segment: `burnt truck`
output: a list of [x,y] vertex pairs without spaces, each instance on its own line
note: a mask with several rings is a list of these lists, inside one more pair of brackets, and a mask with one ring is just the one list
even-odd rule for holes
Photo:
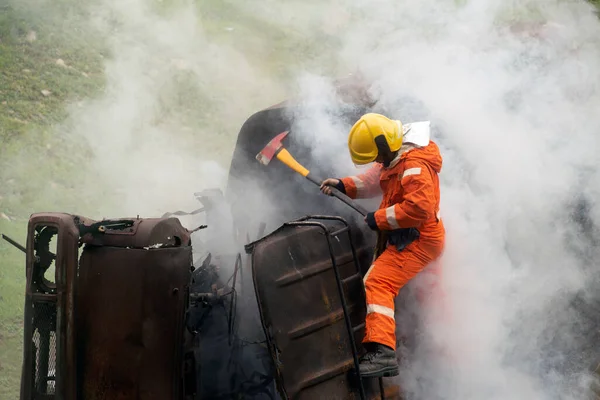
[[[294,101],[287,101],[251,115],[240,130],[231,163],[226,191],[208,190],[194,194],[203,207],[191,212],[169,212],[158,218],[118,218],[95,221],[82,216],[56,212],[33,214],[29,220],[26,246],[26,281],[23,360],[20,399],[104,400],[331,399],[400,399],[402,391],[392,378],[360,378],[357,373],[366,309],[362,279],[372,260],[376,237],[365,229],[362,218],[344,204],[319,192],[281,163],[262,167],[254,157],[273,137],[283,131],[290,130],[285,146],[300,160],[311,161],[310,148],[294,128]],[[337,87],[340,103],[329,111],[347,129],[364,113],[376,108],[362,84],[351,81],[339,81]],[[262,200],[248,195],[249,191],[270,194],[267,213],[252,213]],[[317,173],[329,174],[333,165],[311,165]],[[180,220],[188,218],[193,226],[186,228]],[[340,140],[344,141],[347,130],[340,130]]]

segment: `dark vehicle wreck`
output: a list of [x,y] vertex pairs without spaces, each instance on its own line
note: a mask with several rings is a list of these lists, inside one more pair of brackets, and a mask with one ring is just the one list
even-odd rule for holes
[[[21,400],[46,399],[82,400],[111,399],[217,400],[236,399],[401,399],[401,390],[393,379],[357,379],[354,372],[364,327],[365,304],[362,278],[372,259],[375,239],[352,209],[316,191],[281,163],[273,162],[267,169],[259,165],[254,156],[281,131],[291,130],[285,145],[298,159],[309,164],[312,151],[295,128],[294,111],[299,106],[290,100],[252,115],[241,128],[233,155],[225,194],[211,190],[195,194],[204,207],[190,213],[168,213],[159,218],[134,218],[97,221],[62,213],[36,213],[30,219],[26,247],[27,279]],[[369,98],[360,82],[338,82],[340,104],[330,111],[342,126],[349,127],[363,113],[371,111],[391,114]],[[589,316],[584,332],[593,332],[593,338],[569,350],[579,356],[574,364],[593,363],[596,338],[594,300],[579,296],[568,303],[573,312]],[[597,228],[589,226],[585,211],[578,207],[573,220],[597,240]],[[417,102],[395,111],[410,119],[427,117]],[[310,169],[322,177],[334,170],[334,166],[322,161]],[[248,212],[261,208],[261,193],[277,193],[268,199],[268,211],[262,215]],[[193,218],[195,230],[186,229],[177,216]],[[57,243],[55,252],[50,247],[51,239]],[[345,140],[343,128],[339,139]]]
[[[352,210],[315,191],[305,190],[283,165],[260,169],[254,156],[273,136],[293,126],[293,104],[283,103],[252,115],[240,130],[225,195],[215,190],[195,194],[204,207],[191,213],[168,213],[160,218],[121,218],[98,221],[63,213],[39,213],[31,216],[25,250],[27,278],[21,400],[32,399],[203,399],[400,399],[399,389],[391,380],[359,379],[355,374],[364,327],[365,306],[362,279],[373,255],[374,237],[366,233]],[[263,191],[277,183],[277,192],[294,194],[271,199],[269,213],[275,217],[267,222],[248,218],[249,197],[244,195],[249,181],[260,184]],[[372,105],[354,83],[339,83],[338,88],[347,100],[335,116],[349,125]],[[299,157],[310,161],[310,150],[291,133],[286,146]],[[186,229],[176,216],[189,215],[202,224],[194,230]],[[231,227],[223,225],[224,215],[234,222]],[[325,171],[332,166],[320,165],[320,171]]]

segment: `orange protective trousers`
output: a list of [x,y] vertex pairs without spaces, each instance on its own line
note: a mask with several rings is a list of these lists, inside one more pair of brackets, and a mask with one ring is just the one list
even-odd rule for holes
[[394,245],[388,245],[381,255],[374,261],[364,278],[364,282],[366,293],[367,310],[365,336],[362,343],[376,342],[396,349],[396,327],[394,315],[394,300],[401,288],[405,285],[432,262],[439,257],[443,249],[443,241],[426,241],[418,239],[399,252]]

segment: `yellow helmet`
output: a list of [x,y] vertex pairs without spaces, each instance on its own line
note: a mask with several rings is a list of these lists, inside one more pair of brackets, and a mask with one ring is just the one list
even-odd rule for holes
[[381,139],[376,142],[376,138],[382,137],[392,153],[399,150],[402,145],[403,130],[400,121],[395,121],[388,118],[383,115],[374,113],[367,113],[362,116],[353,126],[349,132],[348,145],[352,161],[357,165],[363,165],[373,162],[377,157],[379,153],[379,148],[378,143]]

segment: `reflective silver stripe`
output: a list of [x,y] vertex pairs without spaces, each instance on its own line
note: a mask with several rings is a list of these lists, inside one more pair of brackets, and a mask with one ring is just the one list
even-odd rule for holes
[[363,191],[364,191],[365,186],[363,181],[357,177],[356,176],[352,176],[349,178],[351,178],[355,185],[357,190],[357,195],[358,195]]
[[363,279],[363,283],[366,283],[368,277],[372,270],[373,270],[374,264],[372,264],[369,268]]
[[384,315],[390,318],[395,320],[394,314],[394,310],[388,307],[382,306],[383,305],[372,304],[368,304],[367,307],[367,314],[374,313],[376,313]]
[[439,209],[436,214],[436,217],[438,221],[441,220],[441,214]]
[[395,208],[395,206],[391,206],[387,208],[386,209],[386,219],[391,229],[399,229],[400,227],[396,219]]
[[405,170],[403,176],[402,174],[402,178],[413,175],[419,175],[421,172],[421,168],[419,167],[414,167],[416,168],[412,168]]

